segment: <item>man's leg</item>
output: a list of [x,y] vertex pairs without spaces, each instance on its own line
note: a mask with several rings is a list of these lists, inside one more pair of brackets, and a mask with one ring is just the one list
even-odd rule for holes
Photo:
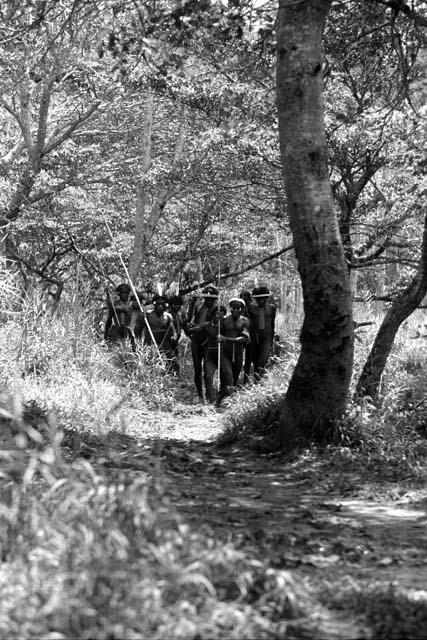
[[258,344],[258,351],[256,361],[256,366],[254,366],[254,371],[255,379],[258,380],[266,373],[266,368],[265,368],[269,358],[271,350],[271,340],[264,340]]
[[191,349],[194,371],[194,381],[197,393],[200,399],[203,400],[203,387],[202,374],[203,352],[202,346],[197,342],[193,338],[191,341]]
[[238,386],[240,373],[242,369],[243,361],[243,351],[241,351],[241,353],[235,356],[235,360],[232,364],[233,380],[233,385],[234,387]]
[[176,350],[169,345],[163,345],[161,349],[161,353],[164,354],[167,363],[166,368],[167,373],[171,373],[173,374],[177,373],[177,366],[179,374],[179,366],[176,357]]
[[233,386],[233,376],[232,365],[230,360],[222,351],[221,355],[220,372],[220,390],[217,396],[216,402],[216,406],[220,406],[223,398],[229,395]]
[[246,384],[250,382],[250,372],[253,359],[252,356],[252,345],[251,343],[247,345],[246,346],[244,351],[245,353],[244,368],[243,379],[243,383]]
[[204,375],[206,391],[206,396],[207,400],[210,404],[214,403],[216,399],[216,395],[213,382],[214,375],[217,368],[217,351],[215,348],[204,353]]

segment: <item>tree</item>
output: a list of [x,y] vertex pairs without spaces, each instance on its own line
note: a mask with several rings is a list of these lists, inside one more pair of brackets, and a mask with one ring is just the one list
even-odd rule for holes
[[396,334],[400,326],[421,303],[427,292],[427,215],[425,219],[420,261],[418,271],[407,288],[395,299],[386,313],[357,384],[356,396],[370,396],[375,402],[378,398],[379,388],[387,360],[392,348]]
[[301,352],[286,394],[280,416],[280,438],[286,443],[302,436],[324,439],[345,410],[353,363],[353,326],[349,278],[329,178],[327,145],[324,121],[322,57],[322,35],[331,0],[312,0],[308,2],[281,0],[279,4],[277,50],[277,92],[280,144],[288,211],[304,298],[304,320],[300,338]]

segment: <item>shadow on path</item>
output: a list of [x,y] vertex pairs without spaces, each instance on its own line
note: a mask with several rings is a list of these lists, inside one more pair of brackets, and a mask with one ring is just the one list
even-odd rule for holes
[[[289,570],[309,582],[323,605],[339,613],[348,608],[364,611],[375,629],[380,625],[369,600],[368,593],[390,594],[390,585],[397,585],[403,595],[424,590],[427,571],[427,489],[405,490],[399,485],[371,482],[359,475],[332,466],[330,461],[304,455],[260,454],[237,445],[222,447],[198,440],[175,440],[168,438],[151,438],[142,440],[114,433],[102,442],[87,443],[92,463],[110,472],[118,470],[134,474],[146,473],[157,477],[172,507],[194,531],[201,531],[221,540],[229,541],[255,558],[275,568]],[[423,616],[425,610],[421,607],[416,615]],[[372,637],[388,637],[380,633]]]

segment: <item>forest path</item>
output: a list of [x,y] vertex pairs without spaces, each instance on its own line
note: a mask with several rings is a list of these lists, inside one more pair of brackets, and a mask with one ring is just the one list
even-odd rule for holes
[[367,477],[364,471],[349,473],[343,462],[333,465],[331,461],[302,454],[294,458],[281,454],[259,454],[240,444],[219,447],[212,441],[223,429],[222,416],[208,406],[179,406],[173,411],[152,413],[149,420],[134,420],[133,443],[110,443],[107,466],[157,475],[171,505],[192,529],[204,531],[218,539],[229,541],[252,557],[277,569],[290,570],[314,589],[317,599],[334,614],[334,622],[328,633],[329,637],[344,638],[370,637],[372,632],[366,629],[366,609],[377,626],[383,622],[375,619],[375,593],[390,586],[390,599],[396,598],[395,589],[410,599],[422,593],[425,620],[427,629],[427,593],[425,589],[427,570],[427,488],[420,484],[386,481],[374,476]]

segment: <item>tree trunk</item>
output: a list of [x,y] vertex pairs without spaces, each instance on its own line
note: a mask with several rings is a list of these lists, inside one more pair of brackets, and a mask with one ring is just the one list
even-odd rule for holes
[[[148,195],[144,186],[140,185],[138,189],[135,220],[135,235],[132,253],[129,263],[129,275],[134,283],[137,278],[145,258],[149,244],[152,240],[165,207],[176,191],[168,185],[159,187],[158,191],[154,196],[148,215],[147,216],[148,202]],[[148,172],[151,165],[151,139],[153,119],[153,110],[154,104],[151,90],[147,97],[144,128],[144,144],[142,164],[142,170],[143,174]],[[173,181],[173,175],[182,157],[184,144],[186,117],[186,109],[182,107],[180,113],[180,124],[174,148],[174,153],[170,169],[170,177]]]
[[[148,194],[144,185],[140,184],[137,192],[135,218],[135,231],[132,254],[129,263],[129,273],[133,282],[135,282],[144,258],[144,234],[146,210],[148,206]],[[143,145],[141,163],[141,170],[143,177],[149,170],[151,165],[152,129],[153,118],[154,98],[152,91],[148,90],[145,107],[143,127]]]
[[421,303],[427,292],[427,215],[424,222],[423,240],[419,267],[416,275],[410,284],[392,304],[385,316],[377,335],[358,382],[356,389],[356,396],[370,396],[374,401],[378,400],[380,384],[387,360],[393,346],[396,334],[400,326]]
[[353,362],[353,327],[349,278],[329,179],[324,119],[322,61],[322,37],[325,20],[330,7],[330,0],[311,0],[307,2],[280,0],[278,35],[277,94],[281,156],[290,222],[303,292],[304,320],[300,338],[301,352],[281,409],[280,436],[284,445],[302,437],[324,440],[345,409]]

